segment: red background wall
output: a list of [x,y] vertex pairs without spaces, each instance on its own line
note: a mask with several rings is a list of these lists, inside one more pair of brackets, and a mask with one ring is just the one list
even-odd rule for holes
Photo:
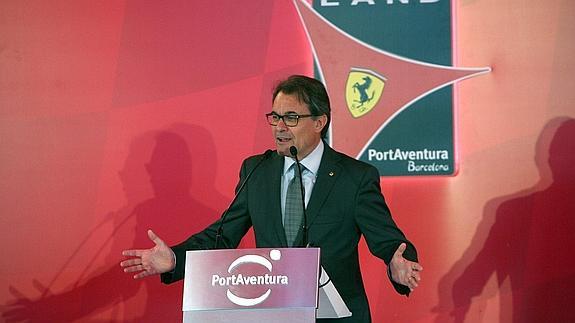
[[[134,281],[119,268],[121,249],[151,246],[144,232],[151,227],[169,243],[176,243],[217,218],[231,200],[242,158],[273,146],[263,114],[269,110],[271,89],[275,81],[293,73],[312,74],[311,52],[293,4],[289,1],[82,1],[7,1],[0,2],[0,244],[2,248],[0,287],[1,320],[179,322],[182,285],[162,286],[157,279]],[[532,1],[458,0],[456,42],[458,66],[492,66],[492,73],[460,83],[456,88],[460,172],[456,177],[410,178],[382,178],[382,187],[398,223],[418,247],[425,270],[422,285],[408,300],[393,293],[385,274],[385,267],[362,246],[362,264],[375,322],[485,322],[566,321],[575,316],[569,305],[575,291],[575,264],[569,252],[575,245],[572,197],[575,189],[575,121],[574,2],[568,0]]]

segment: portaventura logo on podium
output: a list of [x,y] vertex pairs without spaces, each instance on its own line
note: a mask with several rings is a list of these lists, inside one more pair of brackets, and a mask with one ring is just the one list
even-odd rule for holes
[[[273,269],[272,262],[263,256],[257,255],[244,255],[233,261],[228,268],[228,272],[232,275],[222,277],[216,274],[212,275],[211,282],[211,286],[223,286],[254,285],[254,286],[285,285],[289,285],[289,280],[288,276],[282,275],[275,275],[271,274]],[[236,305],[245,306],[254,306],[259,304],[266,300],[271,295],[271,288],[269,288],[264,293],[257,297],[249,298],[240,297],[235,294],[228,288],[226,292],[228,299]],[[271,273],[257,276],[237,274],[232,274],[233,271],[239,267],[248,264],[254,264],[263,266]],[[270,260],[277,261],[281,259],[281,251],[275,249],[270,251]]]

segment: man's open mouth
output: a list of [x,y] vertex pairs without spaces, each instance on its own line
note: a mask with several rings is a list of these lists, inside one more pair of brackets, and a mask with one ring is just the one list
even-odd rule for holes
[[280,137],[276,137],[276,140],[279,142],[283,143],[288,142],[292,140],[292,138]]

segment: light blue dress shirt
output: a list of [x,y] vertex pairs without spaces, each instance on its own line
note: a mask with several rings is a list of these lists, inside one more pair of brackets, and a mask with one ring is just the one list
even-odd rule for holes
[[[312,152],[302,160],[300,160],[301,166],[306,167],[302,169],[302,179],[305,190],[305,206],[307,207],[316,180],[317,174],[323,153],[324,149],[324,143],[320,139],[320,142]],[[283,224],[285,217],[285,204],[288,186],[290,182],[294,177],[297,170],[297,166],[294,159],[290,157],[284,157],[284,168],[282,177],[281,196],[282,222]]]

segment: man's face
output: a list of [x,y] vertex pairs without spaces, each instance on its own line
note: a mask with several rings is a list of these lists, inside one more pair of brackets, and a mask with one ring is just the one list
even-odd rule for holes
[[[298,151],[298,159],[303,159],[315,148],[321,139],[321,132],[327,121],[327,117],[324,115],[316,118],[308,117],[299,119],[297,126],[293,127],[286,126],[283,120],[280,120],[276,126],[271,126],[277,149],[278,154],[285,156],[291,156],[289,148],[294,145]],[[273,102],[272,111],[278,115],[296,114],[299,115],[309,115],[310,111],[307,105],[299,101],[296,94],[287,95],[280,91]]]

